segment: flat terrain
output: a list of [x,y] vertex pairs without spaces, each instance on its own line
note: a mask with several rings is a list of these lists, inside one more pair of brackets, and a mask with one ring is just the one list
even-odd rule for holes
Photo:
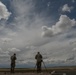
[[[15,69],[15,73],[13,74],[10,73],[10,69],[8,67],[7,69],[3,68],[3,70],[1,67],[0,71],[0,75],[72,75],[76,75],[76,67],[55,67],[57,68],[52,68],[42,69],[42,72],[40,73],[36,73],[36,69],[29,69],[21,68],[17,68]],[[51,74],[51,73],[52,73],[53,74]]]

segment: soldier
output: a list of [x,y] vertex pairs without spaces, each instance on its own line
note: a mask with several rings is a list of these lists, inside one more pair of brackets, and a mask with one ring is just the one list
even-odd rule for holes
[[17,58],[16,59],[16,54],[14,53],[11,57],[11,73],[14,73],[15,65],[15,61]]
[[36,61],[37,60],[36,64],[37,68],[37,73],[41,72],[41,66],[42,60],[42,56],[39,51],[35,57]]

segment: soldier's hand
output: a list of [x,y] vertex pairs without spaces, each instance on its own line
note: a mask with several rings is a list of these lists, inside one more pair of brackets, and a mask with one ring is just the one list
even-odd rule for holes
[[40,61],[43,62],[43,60]]

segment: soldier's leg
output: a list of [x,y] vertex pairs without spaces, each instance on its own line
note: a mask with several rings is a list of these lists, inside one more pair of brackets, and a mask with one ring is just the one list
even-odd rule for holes
[[12,67],[12,73],[14,73],[14,67]]
[[12,73],[12,63],[11,66],[10,72]]
[[40,73],[42,69],[41,68],[41,61],[40,64]]
[[12,74],[12,67],[11,65],[10,71]]
[[14,73],[14,63],[12,66],[12,73]]
[[41,72],[41,62],[39,62],[39,72]]
[[37,62],[37,73],[39,73],[39,62]]
[[13,73],[15,73],[15,65],[13,68]]

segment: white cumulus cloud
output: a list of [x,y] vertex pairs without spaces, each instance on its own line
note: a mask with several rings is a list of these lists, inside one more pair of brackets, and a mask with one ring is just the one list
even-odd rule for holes
[[20,50],[21,49],[13,48],[9,48],[7,49],[11,52],[19,52]]
[[0,21],[2,19],[6,19],[7,20],[11,14],[6,7],[1,1],[0,3]]
[[58,22],[54,25],[52,25],[52,27],[43,26],[42,28],[43,32],[42,31],[42,36],[49,36],[49,37],[57,34],[62,33],[65,31],[69,30],[71,28],[76,25],[76,23],[75,19],[71,19],[66,15],[61,15]]
[[62,7],[62,11],[65,12],[71,12],[71,11],[73,8],[73,6],[68,6],[68,4],[66,4]]

